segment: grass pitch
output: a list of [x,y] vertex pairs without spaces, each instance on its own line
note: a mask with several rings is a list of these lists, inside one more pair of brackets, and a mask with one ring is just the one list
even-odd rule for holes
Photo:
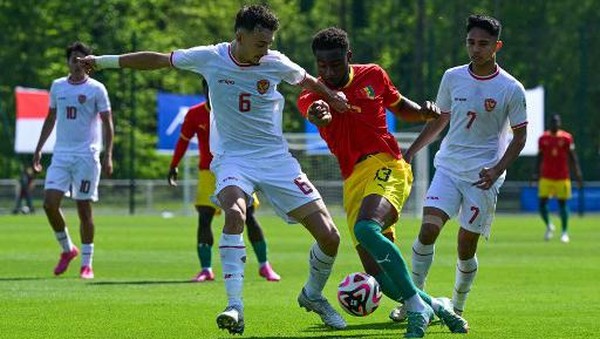
[[[79,258],[62,277],[54,277],[52,271],[59,254],[59,248],[44,215],[33,216],[0,216],[0,338],[227,338],[232,336],[217,329],[215,318],[226,304],[217,250],[213,250],[213,263],[218,279],[214,282],[198,284],[187,282],[199,269],[195,250],[196,217],[178,217],[167,219],[151,216],[97,216],[94,266],[96,277],[92,282],[78,279]],[[470,338],[591,338],[598,337],[600,309],[600,216],[571,217],[571,244],[561,244],[556,236],[550,243],[543,241],[544,228],[536,215],[499,216],[493,224],[491,240],[480,242],[478,253],[480,268],[464,314],[471,326]],[[288,226],[276,217],[260,216],[267,238],[270,262],[283,279],[277,283],[267,282],[257,275],[258,267],[253,252],[249,246],[244,289],[246,328],[244,338],[400,338],[405,331],[405,325],[388,321],[388,313],[395,304],[386,299],[374,314],[364,318],[346,317],[349,327],[342,331],[331,331],[323,327],[315,313],[307,313],[298,307],[296,298],[307,276],[307,259],[311,236],[300,226]],[[427,284],[429,294],[450,296],[454,280],[456,223],[450,222],[442,234]],[[344,239],[331,279],[325,291],[326,295],[339,311],[335,298],[336,286],[347,273],[362,270],[356,255],[352,250],[344,220],[336,219]],[[410,254],[410,246],[418,232],[419,220],[405,218],[399,228],[399,245],[405,256]],[[428,330],[428,338],[459,338],[440,325],[432,325]],[[79,246],[76,212],[66,211],[71,235]],[[212,229],[220,230],[223,218],[217,218]]]

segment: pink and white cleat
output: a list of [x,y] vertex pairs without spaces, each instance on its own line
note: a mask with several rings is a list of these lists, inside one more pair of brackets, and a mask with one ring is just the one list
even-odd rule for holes
[[259,270],[259,275],[263,277],[268,281],[271,281],[276,282],[281,280],[281,279],[280,275],[275,272],[272,268],[271,266],[267,261]]
[[80,278],[83,279],[92,279],[94,278],[94,274],[93,270],[91,266],[82,266],[80,272]]
[[212,270],[207,269],[203,269],[200,273],[198,273],[196,277],[192,278],[191,282],[196,282],[213,281],[215,277],[214,272],[213,274]]
[[79,252],[78,248],[74,246],[73,247],[70,252],[62,252],[58,263],[54,270],[54,275],[59,275],[65,272],[67,269],[70,263],[74,258],[78,256]]

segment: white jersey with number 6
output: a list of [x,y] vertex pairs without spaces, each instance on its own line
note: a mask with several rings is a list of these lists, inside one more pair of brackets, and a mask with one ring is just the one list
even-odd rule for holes
[[525,91],[523,85],[508,73],[499,67],[492,75],[484,77],[477,76],[471,72],[468,65],[463,65],[446,70],[442,79],[438,93],[436,102],[442,112],[450,114],[450,127],[435,157],[434,164],[437,170],[441,170],[455,177],[474,182],[479,179],[478,174],[483,167],[492,167],[498,162],[505,152],[512,135],[510,128],[515,129],[525,127],[527,121]]
[[231,43],[225,42],[216,45],[195,47],[190,49],[174,51],[171,56],[171,62],[174,67],[199,73],[206,79],[209,85],[209,95],[211,104],[210,149],[215,156],[221,155],[262,158],[282,155],[288,153],[287,144],[282,134],[282,112],[284,105],[284,97],[276,90],[281,80],[293,85],[303,82],[307,72],[278,51],[269,50],[266,56],[262,57],[259,64],[244,64],[236,60],[231,53]]
[[50,108],[56,109],[56,142],[53,150],[55,154],[99,154],[102,141],[98,126],[100,122],[99,114],[111,111],[110,103],[106,89],[102,83],[89,77],[79,83],[70,82],[66,76],[53,81],[50,91]]

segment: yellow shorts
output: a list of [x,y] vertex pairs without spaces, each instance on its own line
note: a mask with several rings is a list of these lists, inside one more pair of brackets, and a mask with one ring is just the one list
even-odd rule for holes
[[[398,160],[386,153],[380,153],[369,157],[365,160],[356,165],[350,177],[345,180],[343,186],[344,206],[347,216],[347,222],[354,247],[359,243],[354,234],[354,227],[363,199],[369,195],[376,194],[385,198],[396,208],[399,217],[403,206],[410,193],[413,178],[411,166],[402,159]],[[395,240],[395,226],[393,225],[384,230],[384,233],[390,233]]]
[[[216,211],[215,214],[220,216],[221,210],[218,206],[214,204],[210,198],[215,190],[215,177],[213,173],[209,170],[198,170],[198,179],[197,192],[196,197],[195,206],[207,206],[215,208]],[[260,202],[255,192],[253,195],[253,202],[252,206],[256,209],[260,206]]]
[[544,178],[540,178],[538,185],[538,197],[542,198],[546,198],[555,197],[561,200],[567,200],[571,198],[571,183],[570,179],[555,180],[551,179]]

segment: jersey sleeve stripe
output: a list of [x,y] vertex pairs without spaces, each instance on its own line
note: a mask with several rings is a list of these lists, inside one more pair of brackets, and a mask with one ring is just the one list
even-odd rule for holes
[[395,106],[399,104],[403,97],[400,93],[398,99],[391,104],[390,107],[393,106]]
[[305,70],[304,75],[304,76],[302,80],[298,82],[298,85],[302,85],[304,82],[305,84],[305,82],[307,78],[307,74],[308,74]]
[[449,111],[442,111],[441,114],[449,115],[452,113]]
[[169,61],[171,66],[171,67],[175,67],[173,61],[174,51],[170,53]]
[[527,127],[528,122],[526,121],[524,122],[523,122],[514,126],[511,126],[511,127],[513,130],[525,127],[526,125]]

